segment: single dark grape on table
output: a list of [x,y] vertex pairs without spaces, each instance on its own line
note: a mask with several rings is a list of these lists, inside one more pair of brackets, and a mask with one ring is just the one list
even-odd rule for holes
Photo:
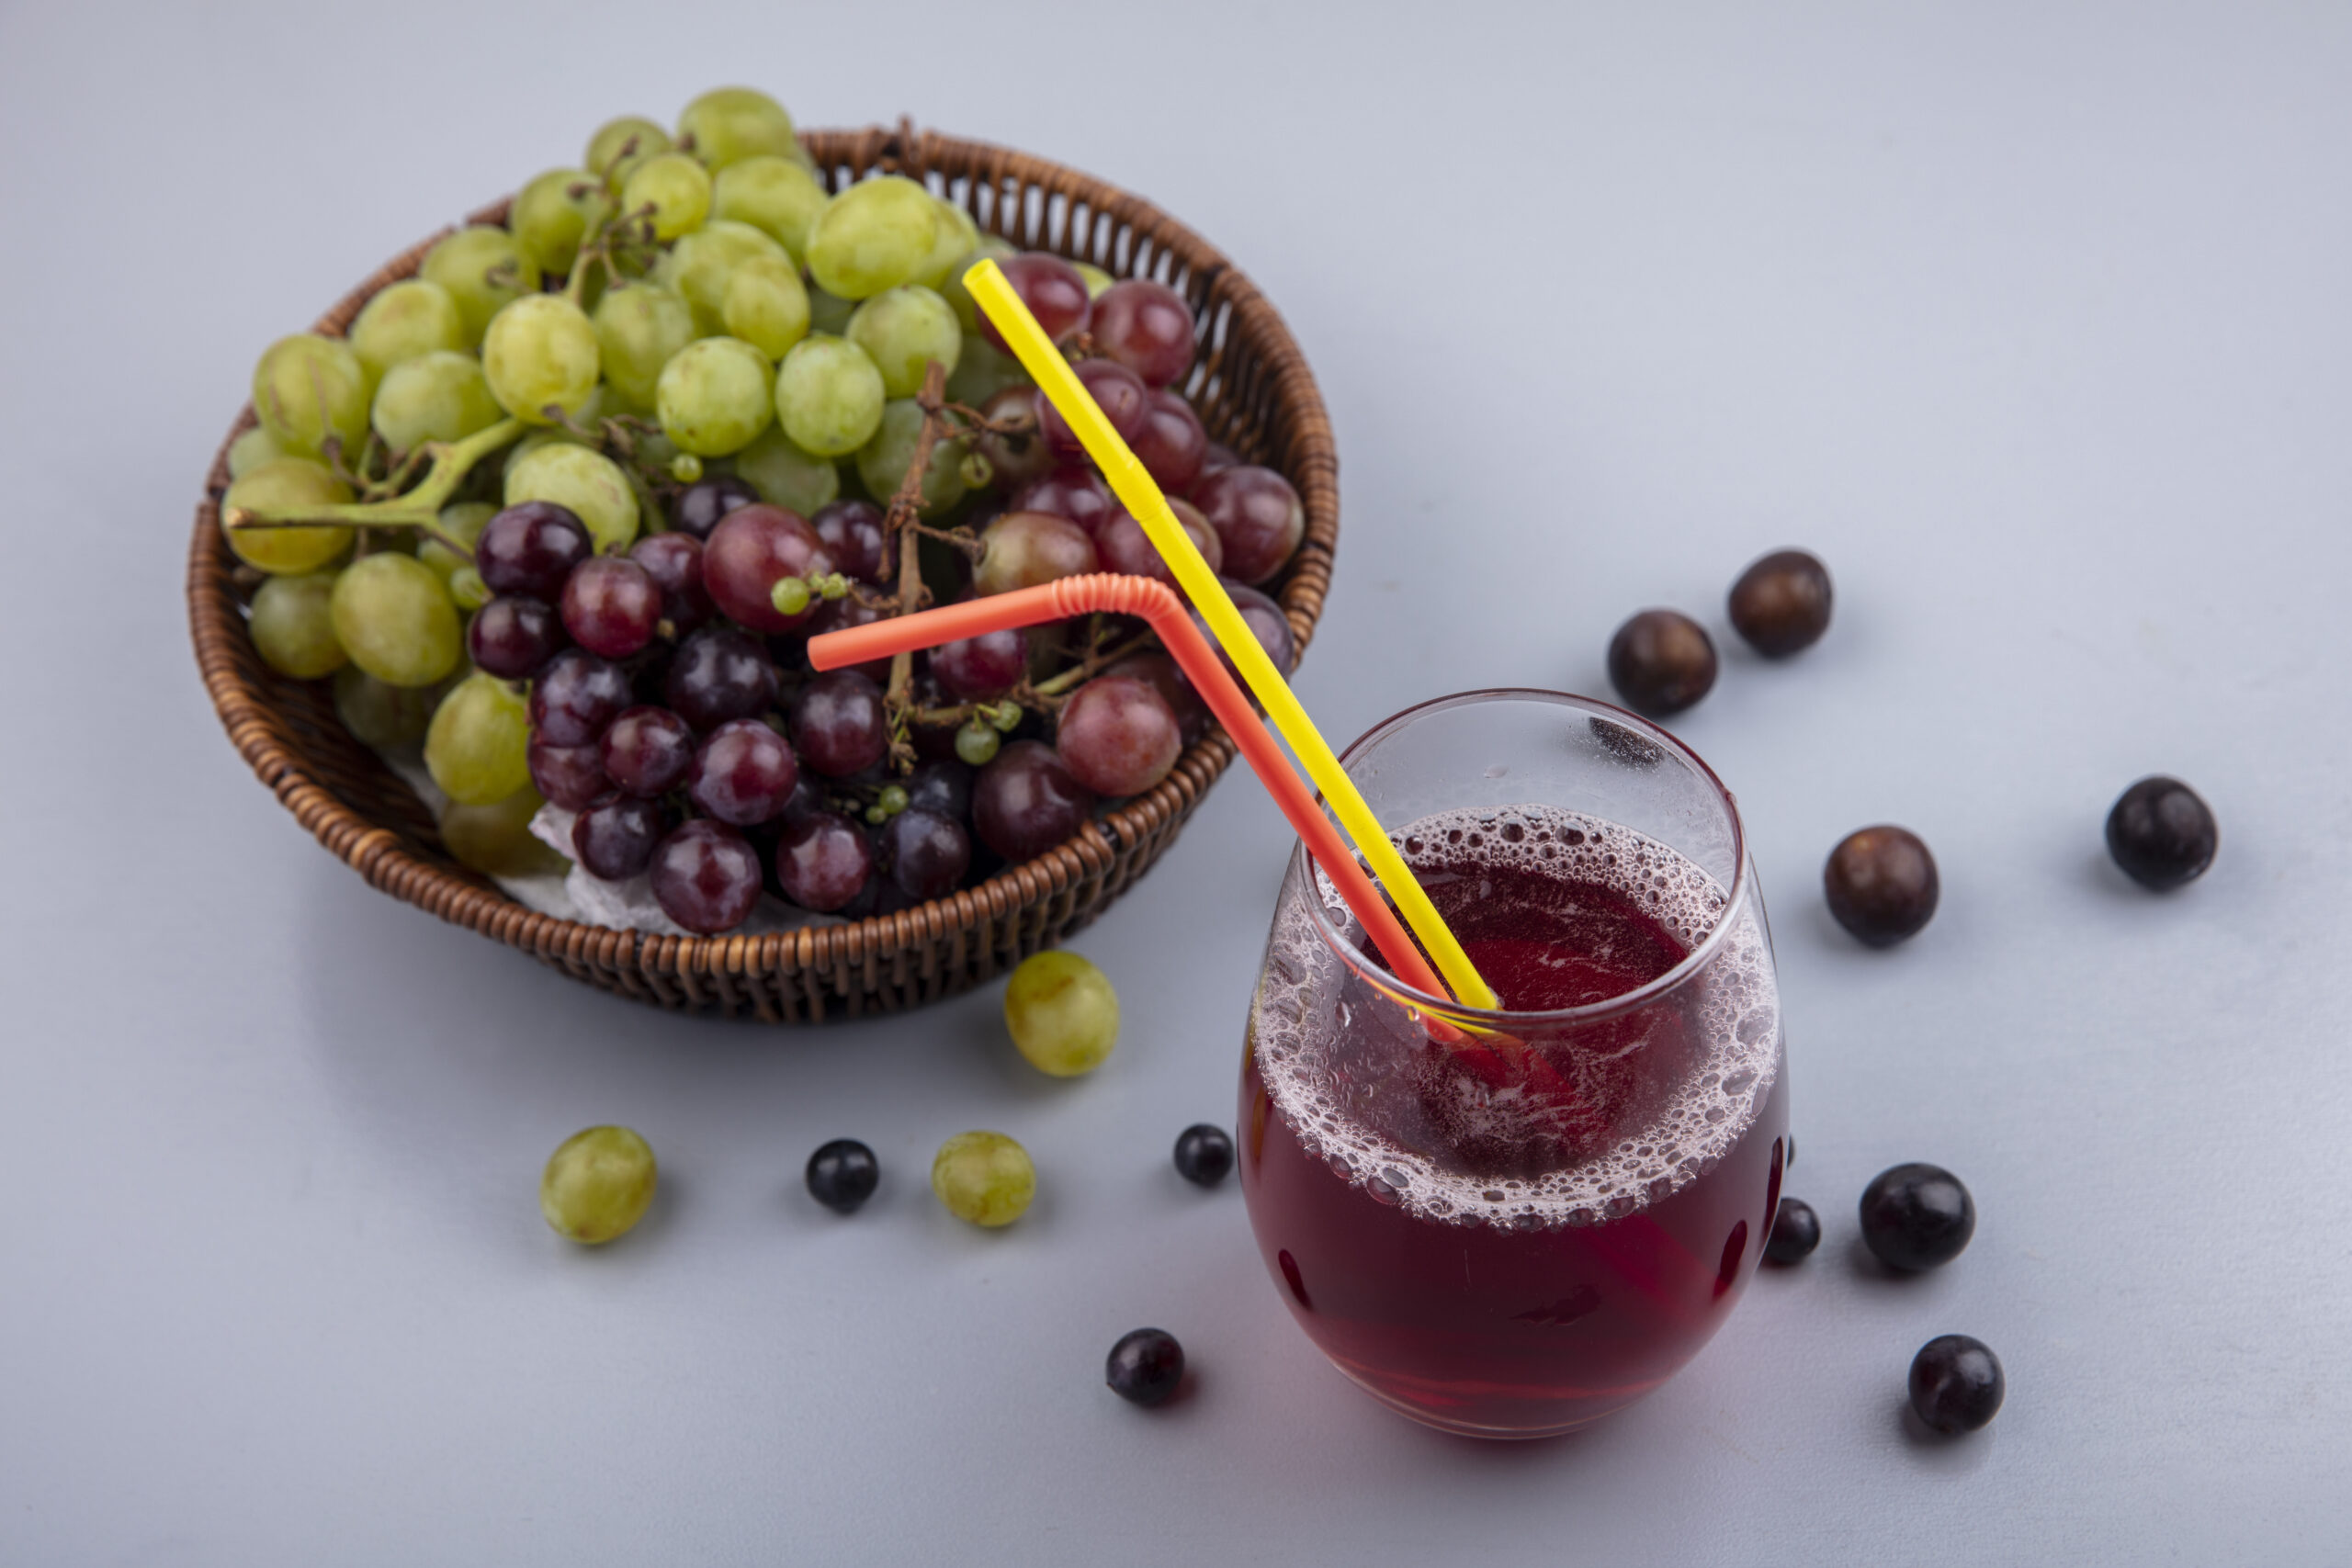
[[631,795],[607,795],[580,812],[573,822],[572,840],[579,863],[594,875],[608,881],[623,881],[645,871],[666,824],[658,803]]
[[[1009,284],[1021,298],[1049,339],[1058,343],[1084,329],[1089,322],[1091,303],[1083,277],[1069,261],[1049,253],[1031,251],[1006,258],[999,264]],[[992,346],[1004,353],[1012,352],[985,311],[978,316],[981,333]]]
[[974,571],[973,585],[978,594],[986,596],[1044,584],[1062,578],[1098,570],[1099,561],[1093,541],[1082,526],[1063,517],[1043,512],[1009,512],[993,520],[979,536],[984,551]]
[[1199,484],[1191,497],[1222,540],[1225,575],[1255,587],[1275,578],[1304,539],[1305,525],[1303,502],[1286,479],[1269,468],[1242,465],[1221,470]]
[[1119,506],[1104,481],[1090,469],[1062,466],[1050,471],[1014,492],[1005,507],[1006,513],[1042,512],[1076,523],[1091,536]]
[[561,609],[564,627],[580,646],[602,657],[618,660],[638,652],[652,640],[663,609],[663,592],[648,570],[633,559],[603,555],[582,562],[569,576],[562,593]]
[[645,570],[662,592],[662,617],[669,623],[668,636],[678,639],[703,626],[716,612],[703,582],[701,542],[690,534],[675,531],[640,538],[630,550],[630,558]]
[[871,584],[879,581],[886,544],[883,510],[869,501],[842,498],[819,509],[808,521],[833,561],[836,570],[855,580]]
[[808,1192],[820,1205],[844,1215],[854,1213],[870,1199],[878,1187],[879,1164],[872,1149],[859,1140],[835,1139],[816,1149],[806,1166],[805,1181]]
[[611,786],[602,768],[602,744],[593,743],[569,747],[551,746],[535,739],[527,745],[526,762],[535,786],[544,798],[565,810],[582,810]]
[[[1122,440],[1130,440],[1142,428],[1148,410],[1149,391],[1138,376],[1115,361],[1097,358],[1082,361],[1075,367],[1075,373]],[[1074,431],[1049,400],[1038,400],[1039,423],[1049,448],[1064,462],[1074,463],[1084,460],[1084,447]]]
[[757,639],[732,628],[709,627],[692,635],[681,647],[671,667],[664,692],[667,704],[698,731],[708,731],[729,720],[758,716],[775,705],[778,689],[778,671],[765,649]]
[[1186,1128],[1176,1140],[1172,1160],[1179,1174],[1192,1183],[1207,1189],[1220,1184],[1231,1169],[1235,1154],[1233,1141],[1224,1129],[1214,1124],[1201,1123]]
[[1150,279],[1128,279],[1116,282],[1093,300],[1090,331],[1098,351],[1129,368],[1151,387],[1158,389],[1180,379],[1190,367],[1193,355],[1193,317],[1185,299],[1165,284]]
[[1001,698],[1017,685],[1028,671],[1030,653],[1028,636],[1023,628],[1008,628],[941,644],[930,650],[928,663],[931,673],[944,692],[960,702],[989,702]]
[[1609,677],[1626,705],[1649,717],[1664,717],[1690,708],[1713,689],[1719,665],[1712,639],[1697,622],[1677,611],[1658,607],[1636,614],[1617,629],[1609,646],[1607,659]]
[[1907,1379],[1910,1407],[1925,1426],[1941,1434],[1956,1436],[1979,1430],[1991,1422],[2002,1405],[2006,1392],[2005,1373],[1997,1356],[1981,1341],[1966,1335],[1948,1334],[1928,1341],[1915,1356]]
[[696,807],[717,820],[741,828],[767,821],[780,815],[794,793],[799,769],[791,747],[760,719],[745,718],[727,721],[704,739],[695,754],[687,777],[688,795]]
[[628,679],[618,666],[576,648],[558,653],[534,682],[528,703],[528,715],[536,739],[553,746],[582,746],[600,739],[606,727],[629,705],[632,694]]
[[1182,1380],[1185,1363],[1182,1348],[1173,1336],[1159,1328],[1139,1328],[1121,1337],[1112,1348],[1106,1362],[1106,1383],[1114,1393],[1132,1403],[1146,1406],[1159,1405],[1176,1393]]
[[1204,430],[1187,400],[1170,389],[1154,389],[1148,396],[1145,415],[1128,444],[1153,478],[1172,499],[1181,498],[1199,476],[1208,444]]
[[973,826],[979,839],[1010,863],[1026,862],[1071,836],[1091,816],[1095,795],[1075,779],[1055,750],[1039,742],[1023,739],[1004,745],[993,761],[981,770],[974,784]]
[[704,583],[714,603],[726,615],[747,627],[770,634],[797,629],[819,602],[812,593],[807,608],[789,615],[776,610],[772,592],[782,579],[829,575],[837,568],[812,525],[796,513],[763,502],[733,509],[719,521],[706,544],[703,559]]
[[1796,1198],[1781,1197],[1763,1248],[1766,1261],[1784,1266],[1801,1261],[1816,1248],[1822,1236],[1819,1217],[1810,1205]]
[[1939,900],[1939,880],[1934,858],[1918,836],[1900,827],[1881,824],[1852,832],[1834,849],[1823,871],[1825,896],[1831,912],[1841,926],[1859,940],[1872,947],[1887,947],[1915,935],[1931,920]]
[[706,540],[723,516],[735,509],[762,502],[759,491],[746,480],[731,474],[703,479],[684,488],[673,505],[673,523],[676,528],[699,540]]
[[867,884],[875,867],[871,841],[864,829],[845,818],[828,811],[817,811],[789,820],[776,846],[775,862],[777,877],[786,897],[801,907],[821,913],[838,912],[850,905]]
[[1914,1162],[1890,1168],[1874,1178],[1861,1195],[1860,1214],[1864,1243],[1878,1259],[1894,1269],[1915,1272],[1939,1266],[1959,1256],[1973,1236],[1976,1218],[1973,1200],[1965,1186],[1949,1171],[1931,1164]]
[[1183,746],[1174,713],[1152,685],[1126,677],[1102,675],[1082,684],[1067,699],[1058,715],[1057,750],[1074,779],[1098,795],[1120,796],[1143,793],[1165,778]]
[[602,772],[616,789],[629,795],[650,798],[661,795],[684,781],[693,766],[696,749],[694,730],[682,717],[665,708],[639,705],[623,711],[607,729],[601,743]]
[[789,717],[794,750],[809,769],[824,776],[843,780],[880,761],[888,749],[888,727],[882,690],[875,682],[854,670],[840,670],[817,676],[797,694]]
[[516,680],[533,677],[565,644],[564,629],[556,612],[540,600],[516,595],[503,595],[491,599],[477,611],[468,628],[468,652],[476,667],[503,679]]
[[1801,549],[1784,549],[1769,554],[1751,564],[1736,581],[1728,596],[1728,616],[1738,634],[1766,658],[1784,658],[1812,645],[1826,632],[1831,617],[1833,592],[1828,570],[1817,558]]
[[2168,776],[2154,775],[2136,782],[2116,801],[2107,819],[2105,832],[2109,853],[2119,866],[2136,882],[2151,890],[2167,891],[2199,877],[2211,864],[2218,849],[2218,825],[2208,805],[2188,785]]
[[521,594],[554,605],[571,570],[591,556],[594,545],[586,529],[573,512],[549,501],[526,501],[503,510],[487,521],[474,545],[475,567],[492,594]]
[[673,830],[655,846],[649,872],[657,903],[670,919],[691,932],[711,936],[741,926],[755,906],[763,886],[758,855],[740,831],[720,823],[696,818]]
[[971,862],[970,838],[962,825],[931,810],[911,807],[889,818],[880,829],[882,857],[892,881],[911,901],[922,902],[943,897],[956,889]]

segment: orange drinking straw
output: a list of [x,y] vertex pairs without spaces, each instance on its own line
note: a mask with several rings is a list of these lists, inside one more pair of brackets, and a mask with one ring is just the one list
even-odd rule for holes
[[1136,615],[1147,621],[1249,762],[1317,862],[1320,863],[1399,980],[1430,996],[1445,995],[1441,981],[1280,749],[1173,592],[1153,578],[1100,573],[1083,575],[819,635],[806,645],[810,663],[822,672],[942,643],[1098,612]]

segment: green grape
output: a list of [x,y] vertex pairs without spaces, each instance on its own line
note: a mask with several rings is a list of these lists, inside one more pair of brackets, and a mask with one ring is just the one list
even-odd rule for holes
[[241,434],[231,443],[227,456],[227,468],[232,480],[263,464],[291,454],[263,426],[257,424]]
[[600,364],[598,340],[593,324],[579,306],[560,295],[533,294],[511,302],[492,321],[482,344],[482,366],[490,389],[501,406],[528,424],[556,423],[548,411],[553,405],[568,414],[579,413],[596,387]]
[[728,334],[752,344],[770,362],[777,361],[808,333],[808,299],[797,269],[784,258],[753,258],[740,264],[729,277],[720,317]]
[[433,570],[412,557],[386,552],[366,556],[344,570],[335,580],[331,604],[334,632],[355,663],[370,674],[395,686],[428,686],[447,676],[458,663],[463,640],[455,605],[444,582]]
[[639,520],[638,498],[622,471],[612,460],[594,449],[570,442],[549,442],[512,463],[504,475],[503,502],[509,507],[532,499],[554,502],[571,510],[588,530],[597,553],[616,553],[626,548],[637,535]]
[[967,335],[980,333],[980,320],[978,306],[962,281],[964,274],[983,259],[1004,260],[1019,253],[1019,247],[993,233],[980,236],[976,245],[951,268],[947,279],[938,289],[956,312],[959,321]]
[[[856,468],[870,495],[889,497],[901,483],[914,458],[923,417],[921,407],[910,399],[888,402],[874,436],[857,452]],[[921,488],[919,513],[926,521],[941,516],[963,498],[966,489],[960,468],[968,447],[963,438],[948,438],[935,443]]]
[[389,285],[370,299],[350,329],[349,342],[371,378],[380,378],[393,366],[432,352],[469,348],[464,322],[455,299],[439,284],[413,278]]
[[1011,1224],[1025,1213],[1035,1196],[1036,1172],[1023,1145],[1003,1134],[974,1130],[953,1136],[941,1145],[932,1168],[932,1185],[935,1195],[951,1214],[978,1225],[992,1228]]
[[239,508],[306,506],[351,502],[352,490],[322,464],[305,457],[282,457],[256,466],[233,482],[222,499],[220,512],[227,538],[233,552],[248,564],[276,575],[298,575],[312,572],[336,558],[350,546],[351,531],[343,525],[243,530],[224,526]]
[[703,165],[682,152],[661,153],[641,163],[628,177],[621,195],[622,212],[639,215],[650,207],[654,238],[671,242],[700,227],[708,213],[711,197],[711,177]]
[[559,1235],[581,1244],[600,1245],[620,1236],[639,1223],[653,1198],[658,1178],[655,1157],[643,1137],[628,1128],[608,1125],[587,1128],[567,1139],[549,1158],[543,1174],[539,1196],[543,1217]]
[[396,453],[409,453],[426,441],[454,442],[498,423],[502,415],[480,363],[467,353],[437,350],[391,367],[378,388],[371,414],[373,426],[387,446]]
[[700,457],[691,453],[680,452],[671,458],[667,466],[672,476],[678,483],[690,485],[698,481],[704,477],[705,467]]
[[1086,286],[1091,300],[1101,296],[1115,280],[1105,270],[1088,263],[1080,261],[1072,264]]
[[698,339],[672,358],[657,380],[656,412],[664,434],[684,451],[706,457],[728,456],[750,444],[775,418],[774,391],[767,360],[755,346],[729,336]]
[[680,115],[677,143],[715,173],[757,154],[787,156],[797,145],[790,115],[773,98],[752,88],[729,87],[711,90],[695,98]]
[[495,803],[471,806],[451,803],[444,807],[437,824],[444,845],[459,863],[484,874],[500,877],[565,874],[571,863],[530,833],[530,823],[544,801],[536,789],[528,786]]
[[750,225],[720,219],[681,239],[657,267],[656,280],[677,292],[692,309],[697,336],[723,335],[723,299],[729,279],[736,267],[757,257],[791,265],[782,246],[760,230]]
[[465,348],[479,346],[492,318],[510,301],[540,287],[539,272],[520,252],[512,235],[503,228],[475,225],[459,231],[437,243],[422,264],[420,276],[446,289],[458,307],[466,334]]
[[612,215],[612,201],[599,179],[585,170],[560,168],[545,171],[524,186],[515,198],[508,220],[518,251],[544,274],[561,277],[571,273],[582,242]]
[[729,164],[714,177],[712,217],[754,226],[784,246],[797,265],[804,263],[808,231],[830,197],[810,170],[786,158],[762,153]]
[[347,656],[334,634],[330,605],[335,578],[330,572],[295,576],[271,576],[259,586],[252,603],[249,630],[257,651],[270,667],[295,679],[311,680],[329,675],[347,662]]
[[1010,387],[1031,386],[1030,378],[1015,357],[1000,350],[976,333],[964,334],[956,370],[949,378],[945,388],[950,400],[978,408],[999,391]]
[[459,609],[469,614],[481,608],[492,596],[477,568],[471,565],[463,565],[451,573],[447,584],[452,600]]
[[904,285],[874,296],[858,306],[848,325],[847,339],[865,350],[881,372],[886,394],[891,398],[910,398],[921,390],[928,361],[938,360],[946,373],[953,374],[961,352],[962,335],[953,310],[939,294],[920,285]]
[[413,744],[423,739],[440,696],[435,689],[398,687],[380,681],[348,662],[335,672],[334,692],[336,713],[347,729],[363,743],[382,750]]
[[[458,502],[442,509],[438,516],[439,529],[470,547],[498,507],[491,502]],[[470,566],[469,559],[456,553],[436,540],[428,538],[420,543],[416,558],[434,570],[447,585],[458,568]]]
[[932,249],[911,280],[933,290],[941,289],[947,280],[960,272],[959,264],[975,252],[982,241],[974,220],[962,208],[944,198],[934,197],[940,220]]
[[1001,739],[994,728],[980,718],[976,717],[967,721],[956,730],[954,742],[956,754],[961,761],[975,768],[984,766],[998,754]]
[[1072,1077],[1093,1071],[1111,1055],[1119,1032],[1119,1010],[1114,989],[1099,967],[1068,951],[1049,950],[1034,954],[1017,966],[1007,987],[1002,1007],[1007,1027],[1020,1054],[1035,1066],[1054,1077]]
[[819,287],[843,299],[862,299],[913,279],[932,254],[941,222],[940,205],[924,186],[904,176],[888,175],[864,181],[835,196],[820,215],[810,231],[805,259]]
[[504,799],[530,784],[527,759],[529,722],[526,700],[511,685],[479,671],[453,687],[435,713],[424,739],[424,760],[434,782],[454,803],[486,806]]
[[356,457],[366,437],[369,377],[356,352],[345,341],[305,333],[282,338],[266,351],[253,372],[252,402],[261,423],[287,450],[307,456],[322,453],[328,438],[339,439],[344,452]]
[[735,473],[759,491],[763,500],[808,517],[840,496],[842,477],[834,460],[808,453],[795,445],[781,428],[773,426],[733,457]]
[[697,335],[693,313],[683,298],[667,288],[639,282],[608,292],[596,307],[594,321],[605,384],[631,404],[650,410],[662,367]]
[[842,336],[856,308],[856,302],[840,299],[812,286],[808,290],[810,305],[812,332],[836,337]]
[[787,353],[777,374],[775,395],[776,416],[787,436],[804,451],[832,457],[859,449],[874,435],[880,424],[887,396],[879,368],[861,347],[839,338],[813,334]]
[[589,142],[582,161],[586,168],[603,177],[610,189],[620,190],[629,175],[647,159],[671,151],[674,145],[666,128],[643,117],[623,116],[607,122],[595,132]]

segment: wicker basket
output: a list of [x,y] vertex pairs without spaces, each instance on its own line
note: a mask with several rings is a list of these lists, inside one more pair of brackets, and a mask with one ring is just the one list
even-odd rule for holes
[[[245,631],[233,559],[218,525],[217,504],[227,485],[225,441],[196,514],[187,587],[196,657],[222,723],[242,755],[303,826],[377,888],[524,952],[590,985],[667,1007],[797,1022],[919,1005],[982,982],[1084,926],[1154,863],[1236,753],[1221,730],[1188,748],[1163,783],[1102,817],[1048,852],[944,898],[862,921],[761,936],[654,937],[553,918],[526,908],[447,855],[423,802],[336,718],[327,683],[284,679],[261,663]],[[1336,457],[1329,424],[1309,369],[1274,309],[1216,249],[1148,204],[1076,171],[1026,154],[906,127],[806,133],[804,141],[835,190],[878,168],[921,177],[970,211],[984,231],[1097,265],[1115,276],[1159,277],[1193,302],[1201,347],[1185,389],[1213,438],[1287,475],[1305,501],[1306,539],[1276,592],[1303,650],[1323,606],[1338,531]],[[438,233],[389,262],[321,319],[317,331],[341,335],[374,291],[414,274]],[[503,202],[472,220],[503,221]],[[230,438],[254,422],[249,406]]]

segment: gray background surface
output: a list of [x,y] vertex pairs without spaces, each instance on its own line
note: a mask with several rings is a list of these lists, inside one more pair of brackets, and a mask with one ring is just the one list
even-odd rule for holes
[[[2352,463],[2352,13],[2338,6],[0,6],[0,487],[9,515],[0,1076],[0,1560],[14,1563],[1765,1562],[2342,1562],[2352,1551],[2346,1021],[2352,736],[2343,695]],[[1729,649],[1718,691],[1679,727],[1740,794],[1777,921],[1801,1156],[1791,1180],[1829,1226],[1807,1267],[1760,1280],[1719,1340],[1656,1398],[1572,1440],[1494,1448],[1436,1437],[1377,1410],[1309,1350],[1259,1270],[1238,1193],[1183,1190],[1164,1155],[1180,1126],[1231,1116],[1238,1031],[1288,836],[1246,776],[1227,778],[1162,867],[1076,944],[1118,982],[1129,1023],[1112,1064],[1075,1085],[1030,1074],[1003,1040],[994,989],[908,1018],[787,1036],[623,1005],[374,893],[312,843],[237,761],[192,674],[179,589],[190,505],[255,355],[396,249],[579,149],[595,124],[740,78],[772,88],[810,126],[918,118],[1059,158],[1149,196],[1220,243],[1280,304],[1317,368],[1342,443],[1345,521],[1336,591],[1300,689],[1337,739],[1419,697],[1490,682],[1599,691],[1609,630],[1651,603],[1706,615],[1754,554],[1802,542],[1838,574],[1837,626],[1785,668]],[[579,1125],[638,1125],[664,1162],[658,1210],[624,1245],[583,1253],[548,1234],[532,1198],[546,1152]],[[1865,953],[1827,921],[1816,877],[1843,831],[1889,818],[1920,830],[1941,859],[1943,911],[1907,948]],[[1917,1156],[1962,1173],[1983,1220],[1955,1267],[1898,1284],[1857,1267],[1853,1197],[1880,1167]],[[2159,769],[2194,781],[2223,823],[2216,870],[2177,897],[2143,896],[2104,862],[2099,822],[2126,783]],[[1948,1329],[1985,1337],[2008,1366],[2008,1408],[1971,1441],[1915,1442],[1897,1416],[1910,1352]],[[978,1235],[939,1213],[922,1178],[940,1137],[978,1124],[1021,1136],[1043,1172],[1038,1208],[1007,1234]],[[1196,1398],[1146,1416],[1101,1388],[1107,1345],[1146,1321],[1182,1335],[1201,1373]],[[797,1190],[806,1152],[840,1134],[872,1141],[888,1173],[870,1212],[838,1224]]]

